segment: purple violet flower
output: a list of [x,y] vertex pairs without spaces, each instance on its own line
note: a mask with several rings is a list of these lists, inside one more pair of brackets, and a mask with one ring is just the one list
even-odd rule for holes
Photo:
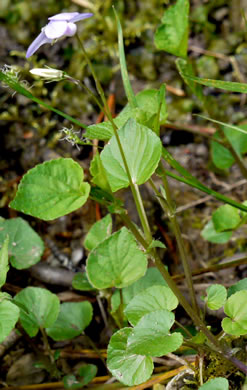
[[94,14],[90,13],[84,13],[72,12],[70,13],[61,13],[48,18],[49,22],[46,26],[42,28],[41,32],[35,40],[31,44],[28,49],[26,54],[26,58],[28,58],[34,54],[39,48],[41,46],[47,43],[51,43],[55,40],[64,37],[76,35],[77,27],[75,23],[81,20],[91,17]]

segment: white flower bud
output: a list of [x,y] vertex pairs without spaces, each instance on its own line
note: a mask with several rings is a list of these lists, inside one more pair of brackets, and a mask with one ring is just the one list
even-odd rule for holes
[[35,68],[31,70],[30,69],[30,73],[36,76],[42,77],[44,79],[54,81],[58,81],[63,79],[66,78],[66,73],[63,71],[55,69],[49,68]]

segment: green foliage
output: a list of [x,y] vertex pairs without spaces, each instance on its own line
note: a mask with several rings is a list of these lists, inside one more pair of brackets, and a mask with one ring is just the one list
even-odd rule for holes
[[[226,138],[231,144],[239,156],[247,153],[247,125],[239,125],[237,129],[224,126],[223,129]],[[236,162],[230,151],[225,147],[217,142],[212,141],[211,146],[212,144],[212,156],[213,162],[217,168],[224,170],[229,168]],[[219,138],[218,132],[215,136],[215,138]],[[244,130],[244,133],[239,131],[239,129]]]
[[148,356],[159,357],[175,351],[181,346],[183,339],[181,333],[174,333],[170,334],[169,331],[174,322],[175,318],[174,314],[167,310],[156,310],[144,315],[136,325],[128,338],[127,345],[128,351],[137,354]]
[[79,369],[78,373],[81,378],[82,376],[82,380],[79,380],[82,382],[83,386],[85,386],[92,381],[92,379],[96,376],[97,372],[97,366],[96,366],[93,364],[86,364],[82,366]]
[[225,378],[219,377],[217,378],[211,379],[205,383],[201,386],[200,385],[199,390],[229,390],[229,384],[227,379]]
[[86,273],[79,272],[77,273],[76,273],[72,281],[72,287],[77,290],[86,291],[91,291],[96,289],[89,283]]
[[2,302],[0,298],[0,342],[3,342],[4,340],[9,334],[15,326],[19,318],[20,309],[13,303],[10,300],[6,299],[2,300]]
[[90,229],[85,238],[84,243],[85,248],[90,251],[94,249],[99,243],[103,241],[111,235],[112,231],[112,219],[110,214],[107,214],[105,217],[95,223]]
[[123,228],[103,241],[92,251],[91,251],[87,260],[87,264],[86,269],[89,281],[96,289],[102,289],[112,287],[122,288],[130,285],[145,274],[147,266],[147,262],[146,255],[139,249],[133,236],[124,226]]
[[[0,288],[5,284],[8,270],[9,270],[8,259],[8,250],[9,240],[9,236],[7,236],[3,242],[2,246],[0,250]],[[0,222],[1,224],[1,220]]]
[[23,177],[19,185],[15,199],[10,203],[10,207],[22,212],[39,218],[45,220],[51,220],[65,215],[81,207],[86,201],[88,197],[90,189],[90,185],[83,181],[84,174],[82,169],[79,164],[69,158],[59,158],[61,159],[51,160],[37,166],[26,173]]
[[47,328],[52,326],[58,317],[60,305],[59,300],[56,295],[52,293],[48,290],[43,288],[31,287],[27,287],[21,291],[15,296],[14,301],[21,307],[20,314],[20,320],[23,327],[30,337],[34,337],[38,332],[40,328]]
[[138,385],[139,384],[146,381],[151,376],[153,369],[153,362],[151,358],[143,355],[135,354],[128,352],[127,344],[128,338],[132,333],[132,328],[123,328],[112,336],[107,350],[107,366],[113,376],[117,378],[121,382],[128,386]]
[[[137,123],[148,127],[153,128],[157,114],[159,113],[159,124],[165,123],[167,116],[166,102],[163,95],[161,107],[159,107],[159,91],[152,89],[148,89],[139,92],[136,96],[136,100],[138,107],[132,107],[128,103],[125,107],[120,113],[114,120],[115,124],[119,128],[123,127],[130,118],[135,119]],[[88,126],[86,131],[85,136],[91,139],[108,140],[114,135],[114,132],[111,123],[108,121],[107,121],[94,125]]]
[[37,263],[40,259],[43,253],[44,249],[44,244],[42,240],[39,236],[31,227],[26,221],[21,218],[13,218],[8,220],[0,219],[0,243],[4,242],[6,236],[9,236],[9,250],[10,262],[12,266],[18,269],[23,269],[28,268],[33,265]]
[[[139,124],[132,119],[130,119],[118,132],[120,141],[128,164],[131,178],[134,184],[143,184],[151,177],[158,165],[161,155],[161,143],[159,138],[149,129]],[[112,191],[114,192],[122,188],[130,186],[129,180],[118,145],[115,135],[113,136],[110,141],[105,147],[101,154],[102,162],[106,171],[107,175]]]
[[209,309],[213,310],[217,310],[223,306],[226,300],[227,296],[227,292],[225,287],[221,285],[217,284],[214,284],[212,285],[206,289],[207,295],[204,299]]
[[218,244],[223,244],[227,242],[228,242],[232,235],[232,231],[218,232],[216,230],[214,224],[212,220],[210,220],[205,226],[202,231],[201,234],[204,239],[210,242]]
[[162,309],[170,310],[174,310],[178,305],[178,301],[176,297],[170,288],[163,286],[152,286],[134,296],[127,306],[125,310],[125,314],[129,321],[132,325],[136,325],[141,318],[145,315]]
[[241,219],[239,213],[239,211],[235,208],[229,205],[223,205],[218,208],[212,215],[212,220],[216,231],[218,232],[222,232],[236,228],[240,223]]
[[90,172],[92,176],[92,183],[93,183],[99,187],[106,191],[111,192],[111,189],[108,182],[105,170],[102,163],[101,158],[98,152],[97,152],[92,160],[90,164]]
[[66,302],[60,305],[60,311],[56,320],[51,326],[46,329],[47,333],[53,340],[57,341],[68,340],[80,335],[84,330],[88,326],[92,319],[93,311],[92,306],[89,302],[85,301],[86,302]]
[[224,307],[224,311],[227,317],[222,320],[222,327],[225,332],[232,335],[236,336],[247,335],[247,309],[246,305],[247,295],[247,290],[243,290],[235,293],[228,298],[226,303]]
[[247,93],[247,85],[244,83],[232,82],[226,81],[201,78],[189,75],[185,76],[190,80],[208,87],[217,88],[233,92],[246,93]]
[[165,12],[163,17],[161,26],[159,26],[155,34],[155,44],[158,49],[166,51],[179,57],[187,58],[188,41],[189,25],[189,0],[177,0],[175,4],[170,6]]
[[245,278],[241,280],[235,284],[229,287],[228,292],[228,298],[232,295],[238,291],[245,290],[247,290],[247,278]]

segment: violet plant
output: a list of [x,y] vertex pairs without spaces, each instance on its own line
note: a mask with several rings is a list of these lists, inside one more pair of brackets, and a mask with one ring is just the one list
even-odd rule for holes
[[[104,148],[95,154],[90,166],[91,184],[85,181],[83,169],[77,162],[69,158],[61,158],[40,164],[28,171],[21,180],[15,198],[9,205],[14,209],[46,221],[61,217],[82,207],[90,197],[108,208],[109,214],[93,225],[85,240],[85,246],[89,253],[86,266],[86,273],[78,273],[73,280],[73,287],[79,290],[95,290],[107,295],[108,310],[119,329],[110,339],[107,352],[107,368],[116,379],[128,386],[135,386],[149,379],[153,371],[154,359],[179,350],[182,345],[195,349],[200,359],[204,356],[218,360],[219,366],[230,365],[232,372],[237,369],[243,374],[247,373],[245,349],[234,348],[234,341],[247,335],[247,310],[245,304],[247,297],[247,284],[235,285],[227,292],[224,286],[214,284],[207,289],[203,298],[205,309],[217,310],[223,306],[226,316],[222,322],[222,332],[214,334],[199,307],[193,284],[191,269],[176,215],[176,210],[167,178],[171,176],[215,197],[225,203],[219,217],[213,216],[215,230],[221,233],[239,226],[241,220],[230,226],[232,215],[241,215],[245,222],[246,206],[212,190],[196,179],[175,160],[162,145],[159,135],[160,125],[166,121],[165,84],[158,90],[144,90],[135,96],[129,80],[124,52],[122,29],[117,15],[120,62],[123,82],[128,102],[118,117],[113,119],[105,97],[104,91],[85,49],[76,32],[76,22],[91,17],[89,13],[62,13],[49,18],[49,22],[27,50],[27,59],[42,45],[64,37],[75,35],[83,52],[96,84],[98,94],[94,99],[109,121],[88,126],[84,135],[88,139],[105,141]],[[48,337],[57,341],[70,339],[82,333],[92,320],[92,308],[89,302],[60,304],[56,296],[45,289],[29,287],[17,294],[14,299],[1,293],[0,310],[8,310],[2,304],[15,307],[7,329],[0,334],[0,340],[4,339],[20,317],[20,323],[31,338],[40,331],[53,365],[56,360],[50,351]],[[171,227],[176,238],[190,297],[190,301],[185,298],[159,257],[157,248],[166,248],[162,242],[154,240],[145,210],[139,186],[147,182],[151,185],[155,197],[170,220]],[[180,57],[177,66],[183,78],[203,101],[199,85],[207,82],[192,75],[187,57],[189,4],[188,0],[178,0],[166,12],[155,36],[156,47]],[[194,385],[206,390],[218,388],[229,389],[228,380],[220,376],[213,379],[207,377],[206,370],[201,366],[189,368],[194,376]],[[141,224],[141,229],[132,222],[122,202],[115,194],[118,190],[130,187]],[[92,95],[91,91],[79,81],[62,71],[49,69],[32,69],[34,75],[58,81],[65,79],[85,88]],[[2,221],[4,228],[0,233],[4,243],[0,252],[0,266],[4,276],[7,272],[8,262],[7,246],[11,230],[7,221]],[[174,312],[180,303],[195,325],[197,333],[194,337],[176,321]],[[19,92],[40,104],[45,104],[35,97],[8,74],[1,72],[0,79]],[[116,232],[112,232],[112,214],[119,214],[124,226]],[[57,110],[55,111],[79,126],[85,128],[80,122]],[[152,178],[155,174],[162,179],[162,185],[158,190]],[[235,158],[237,153],[230,140],[225,145]],[[180,176],[164,168],[163,160],[178,172]],[[76,134],[70,133],[74,144],[80,144],[80,139]],[[235,159],[244,173],[243,161],[239,156]],[[241,88],[233,83],[227,83],[228,89]],[[10,263],[18,269],[17,262]],[[148,268],[148,262],[155,267]],[[185,332],[182,336],[181,327]]]

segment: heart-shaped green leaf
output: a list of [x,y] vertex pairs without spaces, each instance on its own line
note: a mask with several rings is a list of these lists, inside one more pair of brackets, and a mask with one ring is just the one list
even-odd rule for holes
[[[8,252],[9,236],[7,236],[3,243],[1,248],[0,251],[0,288],[5,284],[6,280],[7,273],[9,269],[8,262]],[[1,221],[0,223],[1,225]]]
[[172,291],[169,287],[161,286],[153,286],[136,295],[129,303],[126,308],[124,312],[127,317],[129,322],[134,326],[136,325],[143,316],[149,313],[159,310],[165,309],[169,311],[173,310],[177,307],[178,301],[176,297]]
[[95,290],[95,289],[89,282],[87,277],[86,272],[80,272],[76,273],[72,281],[72,287],[77,290],[84,291],[88,291]]
[[[121,143],[129,169],[132,182],[139,185],[144,183],[151,177],[158,165],[161,155],[161,142],[159,138],[156,134],[146,127],[139,124],[134,119],[129,119],[127,122],[118,132]],[[129,186],[129,181],[122,158],[120,152],[117,141],[114,135],[101,153],[101,157],[112,191],[114,192],[122,188]]]
[[102,242],[89,254],[86,269],[89,281],[92,285],[98,289],[113,287],[121,288],[129,285],[137,280],[145,274],[147,266],[147,260],[146,256],[138,247],[133,235],[124,227]]
[[90,229],[85,238],[84,243],[85,248],[90,251],[94,249],[97,245],[111,235],[112,231],[112,219],[110,214],[107,214],[105,217],[98,221],[94,223],[92,227]]
[[28,268],[33,265],[37,263],[40,259],[43,253],[44,249],[44,244],[42,240],[39,236],[30,226],[26,221],[21,218],[12,218],[14,219],[4,220],[5,219],[0,220],[0,243],[2,243],[7,235],[9,236],[9,248],[10,262],[12,266],[18,269],[23,269]]
[[4,340],[9,334],[14,327],[19,318],[19,309],[15,304],[10,301],[6,299],[0,302],[0,342],[4,341]]
[[153,369],[153,362],[151,358],[143,355],[128,353],[127,346],[127,342],[128,338],[132,332],[132,328],[124,328],[112,335],[110,342],[108,346],[107,355],[107,364],[108,368],[114,377],[115,377],[121,382],[128,386],[132,386],[137,385],[149,379],[152,373]]
[[247,290],[243,290],[239,291],[232,295],[228,299],[224,307],[224,312],[231,318],[224,318],[222,321],[222,327],[225,332],[236,336],[247,335],[247,309],[246,305],[247,297]]
[[23,327],[30,337],[35,337],[41,327],[44,328],[51,327],[56,320],[59,312],[60,305],[58,297],[54,294],[47,290],[42,288],[32,287],[27,287],[21,291],[15,296],[14,301],[21,306],[20,317],[21,323]]
[[221,205],[212,215],[212,220],[216,231],[219,232],[223,232],[227,230],[231,230],[236,228],[239,224],[241,220],[239,213],[239,210],[234,207],[230,205]]
[[86,201],[88,197],[90,189],[90,185],[83,181],[84,175],[83,170],[78,163],[69,158],[60,158],[55,160],[51,160],[37,166],[27,172],[23,177],[19,185],[15,199],[10,203],[10,207],[22,212],[44,220],[51,220],[65,215],[81,207]]
[[214,224],[212,220],[210,220],[204,227],[201,233],[202,237],[206,240],[213,243],[221,244],[226,243],[230,239],[232,235],[232,231],[218,232],[215,229]]
[[66,340],[80,335],[84,330],[88,326],[92,319],[92,314],[93,312],[91,303],[86,301],[84,302],[66,302],[60,305],[60,311],[56,320],[51,327],[46,328],[47,333],[53,340],[58,341]]
[[175,317],[173,313],[167,310],[158,310],[151,313],[144,315],[134,328],[129,337],[127,343],[127,351],[130,352],[147,356],[159,357],[165,355],[174,351],[180,347],[183,341],[182,333],[176,333],[170,334],[169,331],[174,322]]

